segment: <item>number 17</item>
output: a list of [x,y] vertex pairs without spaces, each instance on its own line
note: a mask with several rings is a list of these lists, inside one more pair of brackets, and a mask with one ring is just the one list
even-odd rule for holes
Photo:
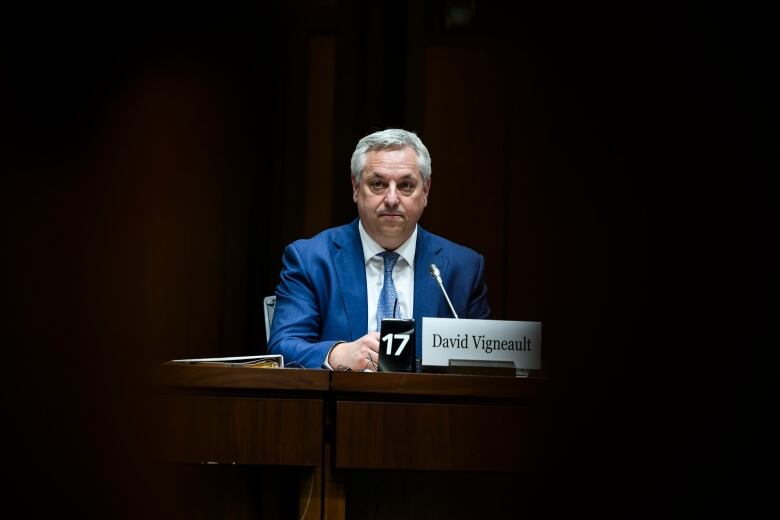
[[[410,338],[410,334],[388,334],[380,339],[386,343],[387,347],[386,354],[389,355],[399,356],[408,342]],[[392,344],[394,337],[402,340],[395,354],[391,354],[392,348]]]

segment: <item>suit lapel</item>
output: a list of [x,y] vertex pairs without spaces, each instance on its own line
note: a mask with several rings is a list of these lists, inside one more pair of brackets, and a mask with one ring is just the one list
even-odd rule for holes
[[431,275],[429,269],[430,264],[435,263],[444,277],[448,267],[448,258],[443,253],[441,247],[434,244],[431,235],[418,226],[418,241],[415,254],[414,291],[414,318],[419,325],[423,316],[432,317],[438,316],[438,310],[442,298],[440,289]]
[[344,305],[350,330],[351,340],[355,340],[367,333],[367,297],[365,265],[356,219],[345,232],[334,238],[331,248],[331,252],[340,286]]

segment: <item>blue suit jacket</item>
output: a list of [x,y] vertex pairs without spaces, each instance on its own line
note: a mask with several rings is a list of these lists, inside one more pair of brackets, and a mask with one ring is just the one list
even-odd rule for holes
[[[300,365],[311,368],[320,368],[332,346],[338,341],[353,341],[367,334],[368,315],[365,264],[357,219],[350,224],[326,230],[310,239],[299,240],[285,247],[281,280],[276,290],[276,304],[268,347],[269,353],[283,354],[286,365]],[[490,311],[487,301],[483,257],[472,250],[427,232],[418,225],[414,272],[414,296],[413,313],[417,328],[417,356],[420,357],[422,317],[452,317],[447,304],[429,270],[429,265],[434,263],[439,267],[446,290],[459,317],[477,319],[488,318]]]

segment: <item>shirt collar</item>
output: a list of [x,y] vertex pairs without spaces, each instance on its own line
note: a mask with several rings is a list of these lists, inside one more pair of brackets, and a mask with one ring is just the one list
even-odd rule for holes
[[[371,237],[364,228],[361,221],[359,221],[359,232],[362,245],[365,265],[374,257],[385,250]],[[395,250],[408,264],[413,270],[416,249],[417,225],[415,225],[414,231],[408,239],[400,246]]]

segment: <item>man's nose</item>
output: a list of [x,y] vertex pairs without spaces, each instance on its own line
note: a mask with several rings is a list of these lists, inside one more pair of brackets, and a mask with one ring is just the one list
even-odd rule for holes
[[397,206],[400,202],[400,198],[399,198],[397,189],[394,183],[391,183],[386,192],[385,199],[385,204],[392,207]]

